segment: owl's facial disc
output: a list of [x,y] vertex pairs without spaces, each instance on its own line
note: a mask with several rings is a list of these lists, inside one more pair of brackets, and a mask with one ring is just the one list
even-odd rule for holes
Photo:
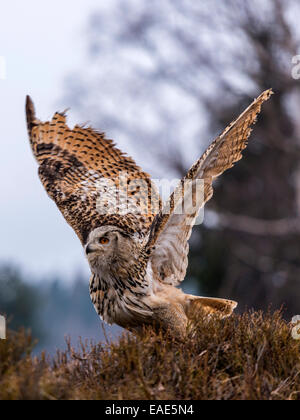
[[95,253],[100,252],[102,251],[104,246],[108,246],[110,244],[111,240],[108,236],[109,235],[99,236],[98,242],[97,240],[90,243],[86,245],[85,251],[87,255]]
[[136,262],[139,258],[142,248],[143,250],[144,242],[135,234],[132,235],[117,226],[103,226],[92,231],[89,236],[85,248],[85,252],[92,272],[101,276],[101,277],[110,276],[113,271],[114,275],[121,273],[128,276],[128,270],[131,265],[136,265]]
[[100,254],[106,252],[108,248],[110,248],[117,239],[117,230],[109,227],[104,228],[99,228],[94,230],[89,236],[85,249],[86,254],[88,257],[92,254]]
[[96,229],[90,233],[87,243],[85,247],[85,252],[88,260],[91,266],[108,263],[115,259],[121,253],[123,249],[129,248],[128,240],[130,240],[130,236],[120,228],[113,226],[103,226]]

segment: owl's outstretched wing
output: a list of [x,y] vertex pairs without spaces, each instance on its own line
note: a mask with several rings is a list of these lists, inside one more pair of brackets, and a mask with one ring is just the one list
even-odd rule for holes
[[56,113],[50,122],[42,122],[36,118],[33,102],[28,95],[26,102],[26,109],[27,123],[31,147],[39,165],[39,176],[48,194],[55,202],[65,218],[74,230],[84,245],[90,232],[97,227],[109,224],[118,226],[125,229],[129,233],[138,233],[142,235],[149,230],[155,214],[159,211],[160,200],[156,187],[152,183],[149,175],[141,170],[132,159],[117,149],[112,141],[105,138],[104,134],[96,131],[89,127],[75,126],[73,130],[66,125],[66,113]]
[[[251,126],[255,123],[262,105],[273,93],[271,89],[264,92],[235,120],[223,132],[208,148],[199,160],[193,165],[163,208],[155,218],[151,227],[149,240],[147,246],[149,250],[153,249],[151,256],[152,267],[155,278],[166,283],[177,285],[185,278],[188,261],[188,243],[198,212],[213,195],[213,181],[226,170],[232,167],[236,162],[242,158],[242,151],[247,146],[247,142],[252,130]],[[198,194],[200,185],[202,194]],[[201,185],[196,180],[202,180]]]

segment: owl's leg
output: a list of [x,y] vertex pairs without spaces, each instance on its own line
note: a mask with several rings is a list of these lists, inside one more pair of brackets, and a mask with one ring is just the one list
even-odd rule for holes
[[181,304],[171,304],[166,304],[159,306],[153,308],[153,318],[156,324],[160,326],[167,331],[173,336],[180,340],[184,339],[186,335],[188,319]]

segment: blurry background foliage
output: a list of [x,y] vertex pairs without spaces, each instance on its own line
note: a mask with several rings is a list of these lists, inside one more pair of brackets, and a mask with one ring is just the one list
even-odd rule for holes
[[[90,120],[96,128],[107,132],[108,137],[112,138],[155,178],[181,177],[217,134],[229,123],[263,90],[272,87],[276,93],[264,107],[242,161],[220,178],[216,184],[214,197],[206,207],[204,225],[195,228],[191,240],[190,262],[185,288],[198,294],[228,297],[239,301],[239,312],[246,308],[265,309],[272,303],[274,309],[285,304],[287,318],[300,312],[300,150],[300,82],[292,78],[292,57],[298,54],[300,3],[296,0],[229,0],[222,2],[215,0],[196,2],[189,0],[144,1],[114,0],[109,7],[100,7],[91,17],[87,25],[86,40],[88,59],[84,73],[75,72],[67,77],[62,101],[76,111],[81,121]],[[56,328],[63,328],[67,333],[99,334],[99,322],[88,297],[88,279],[79,277],[69,289],[65,289],[60,281],[46,281],[34,282],[39,286],[29,286],[28,278],[13,268],[4,267],[0,272],[0,310],[15,315],[10,326],[29,325],[37,335],[50,333],[49,339],[53,344]]]

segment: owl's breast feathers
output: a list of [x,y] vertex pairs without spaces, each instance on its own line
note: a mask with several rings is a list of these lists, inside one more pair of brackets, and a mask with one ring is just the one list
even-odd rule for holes
[[103,320],[110,324],[116,323],[123,327],[135,327],[140,324],[150,322],[153,316],[153,311],[149,300],[152,293],[152,281],[147,272],[147,268],[149,260],[149,255],[142,252],[138,261],[134,264],[128,263],[128,268],[125,273],[116,266],[108,272],[101,274],[92,274],[90,281],[90,295],[97,313]]

